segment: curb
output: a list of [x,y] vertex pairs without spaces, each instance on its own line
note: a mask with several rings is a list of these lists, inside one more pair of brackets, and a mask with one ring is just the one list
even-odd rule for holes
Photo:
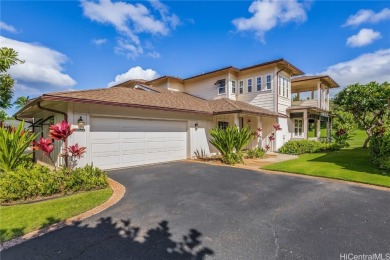
[[5,242],[0,245],[0,251],[2,251],[37,237],[44,235],[53,231],[58,230],[64,227],[72,225],[74,223],[85,219],[101,212],[107,209],[115,204],[121,200],[126,192],[126,188],[121,184],[117,182],[110,178],[109,177],[108,182],[110,187],[113,191],[113,193],[109,199],[102,204],[97,206],[96,207],[78,215],[70,218],[58,223],[51,225],[39,230],[33,231],[29,233],[19,237],[10,240]]

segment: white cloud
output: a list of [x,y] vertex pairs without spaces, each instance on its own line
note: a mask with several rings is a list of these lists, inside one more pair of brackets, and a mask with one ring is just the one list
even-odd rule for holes
[[352,36],[347,39],[347,46],[354,47],[360,47],[365,46],[370,44],[376,40],[381,39],[382,37],[380,33],[370,29],[362,28],[357,34]]
[[131,58],[133,59],[140,55],[141,55],[144,53],[143,48],[139,45],[130,43],[132,42],[130,41],[122,38],[117,40],[117,46],[115,46],[114,51],[117,54],[123,55],[127,57],[127,58]]
[[6,22],[0,21],[0,30],[4,30],[12,33],[16,33],[19,31],[16,28],[11,25],[4,23]]
[[160,16],[160,19],[155,17],[152,12],[144,5],[139,3],[134,4],[123,2],[113,2],[110,0],[101,0],[97,2],[82,0],[81,4],[85,16],[92,20],[100,23],[112,25],[122,35],[127,38],[117,42],[123,42],[134,47],[126,46],[128,47],[119,46],[120,51],[116,48],[115,52],[123,54],[124,50],[128,50],[131,54],[126,56],[133,58],[143,53],[141,42],[138,35],[140,33],[149,33],[153,35],[166,35],[180,23],[180,19],[174,14],[170,14],[167,6],[156,0],[150,2],[153,9],[159,12]]
[[320,74],[328,75],[330,76],[343,87],[353,84],[358,83],[365,84],[372,81],[376,81],[380,83],[386,81],[390,82],[390,49],[383,50],[379,50],[375,52],[371,53],[366,53],[359,56],[351,60],[339,63],[331,66]]
[[92,41],[95,45],[99,46],[104,44],[107,43],[107,39],[103,38],[99,39],[93,39]]
[[390,10],[389,8],[385,8],[376,14],[373,10],[363,9],[359,10],[356,14],[349,16],[349,17],[343,26],[357,26],[363,23],[369,23],[373,24],[382,21],[390,19]]
[[278,1],[280,0],[257,0],[253,1],[249,8],[249,12],[253,14],[251,18],[246,18],[242,17],[235,19],[232,21],[238,31],[253,31],[260,40],[264,42],[264,34],[275,27],[280,24],[285,24],[290,22],[301,23],[306,21],[307,17],[306,13],[307,5],[304,3],[300,3],[296,0]]
[[[18,52],[18,58],[25,61],[23,64],[19,64],[11,67],[9,71],[11,75],[17,82],[15,86],[15,91],[29,89],[33,94],[53,91],[60,91],[67,90],[77,82],[72,77],[67,74],[63,73],[64,69],[63,64],[67,62],[67,58],[64,54],[44,46],[33,43],[28,43],[11,39],[1,36],[0,37],[0,45],[6,47],[12,48]],[[32,96],[32,94],[26,93],[19,93],[19,95]]]
[[160,53],[159,53],[155,51],[147,53],[148,56],[152,58],[157,59],[161,57]]
[[155,71],[151,69],[142,69],[142,67],[138,66],[130,68],[127,72],[118,75],[114,78],[116,79],[108,84],[109,87],[113,86],[132,79],[136,79],[151,80],[159,77],[159,74]]

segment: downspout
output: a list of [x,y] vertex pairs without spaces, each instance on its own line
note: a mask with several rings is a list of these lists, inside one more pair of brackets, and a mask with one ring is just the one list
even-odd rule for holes
[[[66,113],[61,111],[48,108],[44,107],[42,107],[40,101],[39,103],[38,101],[37,106],[39,109],[55,113],[60,114],[62,114],[64,117],[64,121],[68,122],[68,117]],[[69,149],[68,148],[68,142],[66,139],[64,143],[65,147],[65,150]],[[68,167],[68,158],[69,157],[65,156],[65,166]]]

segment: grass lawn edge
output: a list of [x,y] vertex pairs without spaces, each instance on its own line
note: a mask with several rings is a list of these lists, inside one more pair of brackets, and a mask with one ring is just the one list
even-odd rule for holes
[[109,187],[107,188],[111,188],[112,192],[111,196],[107,200],[101,204],[96,206],[95,207],[77,215],[69,218],[63,221],[58,222],[47,226],[41,229],[36,230],[15,238],[6,241],[2,241],[0,247],[0,251],[2,251],[9,248],[20,244],[29,240],[43,235],[62,228],[66,226],[71,225],[75,222],[77,222],[92,216],[101,212],[105,210],[114,205],[122,199],[126,191],[125,187],[121,184],[110,178],[108,179]]
[[301,178],[321,179],[327,181],[331,181],[341,183],[362,187],[387,191],[390,192],[390,186],[382,185],[378,184],[374,184],[366,182],[350,180],[346,180],[341,178],[322,176],[315,175],[298,172],[287,171],[279,170],[274,170],[262,168],[259,168],[259,171],[266,173],[273,174],[282,174],[292,176],[303,177]]

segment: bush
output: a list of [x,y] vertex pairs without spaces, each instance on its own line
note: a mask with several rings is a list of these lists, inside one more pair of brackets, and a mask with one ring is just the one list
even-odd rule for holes
[[370,149],[371,161],[380,168],[389,170],[390,168],[390,131],[386,130],[388,131],[381,132],[383,133],[376,134],[370,139],[369,148]]
[[351,137],[349,133],[348,133],[346,129],[340,128],[342,129],[337,130],[332,136],[336,144],[340,145],[342,147],[348,147],[350,146],[348,142],[347,141],[351,139]]
[[0,172],[5,172],[14,170],[19,164],[28,159],[30,155],[25,153],[26,150],[35,139],[36,135],[33,135],[26,131],[24,131],[24,124],[22,121],[16,129],[8,127],[0,127]]
[[311,140],[291,140],[283,145],[279,150],[280,153],[287,154],[293,154],[297,155],[307,153],[314,153],[340,150],[341,148],[340,144],[334,143],[322,143],[317,141]]
[[52,171],[48,168],[37,164],[27,163],[23,163],[17,167],[14,171],[7,172],[0,175],[0,203],[7,203],[22,200],[36,199],[37,198],[50,196],[58,194],[66,194],[81,191],[85,191],[95,189],[104,188],[108,186],[107,177],[106,173],[99,169],[88,165],[83,168],[78,168],[71,172],[68,169],[62,168],[56,171]]
[[212,138],[209,142],[213,145],[218,149],[222,156],[222,161],[227,164],[243,163],[243,158],[242,149],[247,145],[253,136],[253,134],[249,127],[245,127],[239,130],[236,126],[231,127],[227,127],[226,129],[214,128],[210,130],[210,134]]
[[261,148],[257,147],[256,148],[248,150],[246,153],[246,158],[260,158],[264,156],[266,152]]

